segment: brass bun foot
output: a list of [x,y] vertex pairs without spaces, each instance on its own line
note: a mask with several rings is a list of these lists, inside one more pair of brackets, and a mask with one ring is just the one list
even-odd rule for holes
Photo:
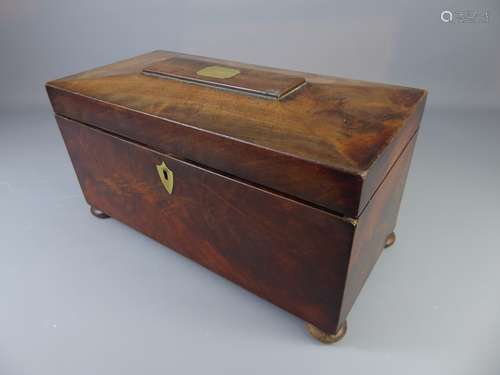
[[394,232],[393,232],[387,236],[386,241],[384,247],[385,248],[387,248],[391,246],[395,243],[396,237],[396,236]]
[[327,333],[318,328],[310,323],[306,323],[306,327],[309,333],[312,337],[325,344],[331,344],[339,341],[345,336],[347,329],[347,323],[348,322],[344,321],[336,333],[332,334]]
[[91,214],[96,217],[101,219],[105,219],[111,217],[102,211],[92,206],[91,205],[90,210]]

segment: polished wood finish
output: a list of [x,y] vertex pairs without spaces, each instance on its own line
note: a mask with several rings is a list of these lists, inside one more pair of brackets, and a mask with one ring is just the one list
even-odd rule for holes
[[174,78],[194,83],[201,83],[216,87],[231,89],[237,92],[260,95],[272,99],[279,99],[305,82],[304,78],[295,76],[277,73],[251,68],[246,68],[229,64],[215,65],[218,67],[224,67],[235,68],[238,73],[234,76],[229,78],[219,78],[200,75],[199,72],[208,67],[214,66],[214,64],[200,59],[175,57],[157,62],[143,68],[143,72],[161,77],[170,78]]
[[[328,332],[337,332],[340,308],[351,244],[355,228],[351,221],[230,178],[140,146],[58,116],[58,122],[85,197],[88,203],[208,268]],[[155,166],[165,161],[175,176],[173,194],[168,194],[161,183]]]
[[[384,247],[390,246],[395,240],[394,229],[426,99],[426,92],[422,90],[321,76],[160,51],[155,52],[50,82],[46,86],[61,131],[84,195],[94,216],[101,217],[111,216],[305,320],[312,335],[323,341],[336,341],[345,335],[346,318]],[[241,73],[228,79],[226,88],[216,80],[193,82],[197,71],[211,65],[233,67]],[[274,96],[274,100],[249,94],[249,89]]]
[[371,200],[365,211],[357,223],[356,230],[353,240],[340,317],[341,321],[346,318],[377,260],[386,244],[387,237],[394,231],[404,188],[416,140],[416,134],[405,148],[401,156],[394,165],[377,191],[375,198]]
[[161,51],[152,53],[47,83],[47,89],[56,113],[101,128],[146,145],[156,150],[217,170],[348,217],[358,217],[409,140],[417,130],[427,94],[422,90],[314,75],[205,58],[199,60],[215,64],[226,64],[244,69],[303,77],[307,81],[305,86],[280,100],[268,100],[203,86],[145,75],[142,70],[151,64],[164,62],[171,58],[196,58],[192,56]]

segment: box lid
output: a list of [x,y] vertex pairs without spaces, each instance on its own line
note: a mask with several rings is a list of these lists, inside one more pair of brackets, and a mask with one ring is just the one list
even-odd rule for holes
[[46,87],[54,109],[57,114],[97,127],[185,160],[268,189],[346,217],[358,217],[408,142],[417,131],[425,104],[426,92],[422,90],[290,71],[163,51],[156,51],[113,64],[49,82]]

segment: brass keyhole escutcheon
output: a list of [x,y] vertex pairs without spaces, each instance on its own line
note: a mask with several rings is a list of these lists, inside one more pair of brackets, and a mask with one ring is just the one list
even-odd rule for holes
[[167,166],[163,160],[162,164],[156,166],[160,179],[164,187],[169,194],[172,194],[173,190],[174,182],[174,177],[173,173]]

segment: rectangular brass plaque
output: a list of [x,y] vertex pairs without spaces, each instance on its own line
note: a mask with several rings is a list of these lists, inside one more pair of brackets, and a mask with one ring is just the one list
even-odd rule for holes
[[224,79],[231,78],[239,74],[240,70],[232,68],[222,66],[212,65],[214,66],[209,66],[199,70],[196,73],[197,75],[202,76],[214,78]]

